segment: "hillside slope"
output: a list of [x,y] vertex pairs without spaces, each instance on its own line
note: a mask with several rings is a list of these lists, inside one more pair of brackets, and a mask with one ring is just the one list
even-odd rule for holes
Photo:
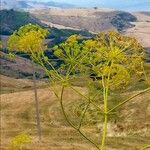
[[127,29],[125,33],[127,35],[136,37],[141,43],[144,47],[150,48],[150,41],[149,43],[150,37],[150,12],[135,12],[137,13],[132,13],[135,17],[136,15],[137,21],[138,22],[134,22],[134,25],[136,25],[132,28]]
[[[15,92],[20,91],[30,90],[33,89],[33,80],[29,79],[17,79],[10,77],[2,75],[0,75],[0,94],[7,93],[11,93]],[[41,80],[37,80],[37,87],[40,88],[45,86],[46,84],[44,80],[43,81]]]
[[[26,12],[17,11],[13,10],[1,10],[0,13],[0,36],[1,34],[0,39],[2,41],[3,49],[7,49],[7,41],[10,35],[11,34],[20,27],[28,23],[37,24],[41,25],[43,28],[47,28],[48,29],[50,33],[47,38],[46,41],[47,44],[48,42],[48,47],[50,48],[59,43],[63,41],[69,36],[73,34],[80,34],[83,36],[88,37],[93,35],[87,31],[76,30],[72,29],[58,29],[53,27],[51,28],[46,25],[42,23],[35,17]],[[14,77],[14,78],[31,77],[32,75],[32,68],[31,61],[28,59],[20,57],[17,57],[13,60],[10,59],[5,53],[1,52],[0,52],[1,72],[2,75]],[[44,76],[44,74],[41,68],[39,67],[37,67],[37,75],[39,78],[43,78]],[[51,58],[54,55],[50,52],[48,52]],[[24,68],[22,67],[23,65],[24,67]]]
[[43,25],[39,20],[28,13],[24,12],[17,11],[11,10],[0,10],[0,27],[1,31],[0,29],[0,34],[7,35],[12,34],[12,32],[22,26],[22,25],[30,23],[35,24]]
[[77,30],[73,28],[63,29],[58,29],[54,27],[50,27],[48,23],[47,25],[43,20],[43,23],[41,22],[42,20],[37,19],[35,16],[30,14],[30,13],[22,11],[10,10],[0,10],[0,30],[0,35],[8,35],[12,34],[12,32],[18,29],[22,26],[29,23],[36,24],[40,25],[41,27],[46,28],[49,30],[50,34],[48,37],[49,38],[54,38],[67,37],[72,34],[81,34],[83,36],[92,36],[90,35],[92,34],[85,30]]
[[66,9],[56,8],[52,8],[50,9],[33,9],[29,10],[30,12],[42,21],[51,23],[53,24],[60,25],[73,28],[81,29],[85,29],[93,32],[97,32],[107,30],[116,30],[121,31],[127,28],[129,28],[135,26],[130,23],[136,21],[136,17],[129,13],[121,11],[116,11],[111,9],[87,8],[78,8]]
[[[32,68],[32,64],[30,60],[22,57],[16,56],[16,57],[11,59],[11,58],[7,56],[4,52],[0,52],[0,56],[1,68],[0,72],[2,75],[18,78],[32,78],[33,71]],[[40,66],[36,66],[36,74],[38,78],[42,78],[46,75],[45,74],[43,70]]]
[[112,9],[88,8],[78,8],[66,9],[55,8],[51,9],[30,9],[31,14],[33,14],[38,18],[44,23],[51,26],[58,28],[64,28],[85,29],[94,32],[98,32],[111,30],[115,30],[123,32],[123,34],[135,37],[139,40],[143,46],[149,48],[150,46],[150,41],[149,43],[150,36],[150,32],[149,34],[150,28],[150,12],[134,12],[130,13],[121,11],[117,11]]
[[[74,150],[95,150],[91,144],[90,144],[84,139],[74,130],[67,124],[63,116],[61,111],[59,102],[56,98],[54,94],[46,88],[38,90],[38,95],[40,103],[40,113],[42,124],[42,141],[40,142],[37,141],[37,134],[35,118],[34,97],[33,91],[28,91],[6,94],[2,94],[1,97],[1,135],[2,144],[1,145],[3,150],[7,150],[10,140],[15,136],[21,133],[29,134],[32,138],[32,144],[27,145],[25,149],[35,150]],[[127,104],[118,115],[122,118],[121,122],[117,122],[117,125],[111,124],[109,125],[108,136],[106,144],[107,146],[107,150],[134,150],[141,149],[145,145],[149,145],[150,120],[148,119],[150,115],[149,108],[150,93],[145,93]],[[71,111],[70,106],[72,106],[79,101],[80,95],[76,94],[70,89],[67,88],[64,93],[65,98],[64,101],[65,107],[69,115]],[[96,138],[97,139],[100,134],[96,129],[95,126],[85,126],[81,129],[92,138]],[[86,94],[86,88],[75,87],[77,90],[82,91],[83,94]],[[70,115],[71,119],[77,124],[78,120],[74,120],[76,116]],[[130,92],[131,93],[127,93],[126,97],[134,93]],[[114,126],[115,132],[112,131]]]

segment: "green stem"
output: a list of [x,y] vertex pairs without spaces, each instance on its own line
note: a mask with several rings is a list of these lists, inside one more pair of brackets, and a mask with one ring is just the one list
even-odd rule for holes
[[[53,65],[52,66],[51,62],[43,60],[45,61],[45,62],[49,64],[52,69],[56,74],[58,77],[59,78],[63,80],[63,78],[61,76],[61,74],[60,76],[58,72]],[[42,60],[42,58],[41,60],[39,56],[40,64],[48,71]],[[42,53],[43,58],[44,58],[44,54]]]
[[[87,55],[90,53],[90,51],[85,54],[83,57],[81,57],[82,55],[79,58],[81,57],[81,59],[79,61],[77,61],[77,63],[72,67],[72,69],[70,70],[69,75],[71,74],[72,71],[73,71],[73,69],[75,69],[78,66],[78,64],[81,64],[85,57],[86,58]],[[75,59],[78,60],[78,57]],[[83,54],[81,53],[81,54]]]
[[149,91],[150,91],[150,87],[134,95],[120,103],[113,108],[108,111],[108,113],[109,113],[120,107],[129,101],[136,97]]
[[107,132],[108,117],[107,113],[108,105],[107,101],[108,103],[108,87],[106,88],[104,88],[104,94],[103,92],[104,100],[104,120],[103,129],[103,133],[101,143],[100,149],[103,150],[104,150],[106,138]]
[[78,129],[80,129],[84,118],[87,111],[90,105],[90,101],[89,101],[84,110],[81,116],[81,117]]
[[110,79],[111,71],[113,64],[112,60],[111,63],[111,65],[109,69],[108,77],[106,80],[103,74],[102,76],[102,80],[103,90],[104,104],[104,120],[103,129],[103,133],[101,143],[100,149],[103,150],[105,149],[105,143],[107,134],[107,130],[108,118],[108,98],[109,84]]
[[63,104],[63,95],[65,87],[63,85],[62,89],[60,99],[61,108],[64,116],[66,120],[69,124],[69,125],[79,132],[82,136],[92,144],[99,150],[100,150],[100,149],[97,144],[86,136],[80,129],[81,128],[76,127],[69,119],[65,111]]
[[105,116],[104,121],[103,132],[101,146],[101,150],[104,150],[106,137],[107,133],[107,129],[108,117],[106,113]]
[[[79,91],[74,88],[74,87],[71,86],[69,87],[77,93],[84,98],[89,101],[89,98],[83,94]],[[103,110],[96,104],[90,99],[90,103],[98,109],[99,109],[100,113],[103,114],[104,114]],[[94,98],[95,98],[95,97],[94,96]],[[93,100],[94,100],[94,99],[93,98]]]
[[140,150],[146,150],[150,148],[150,145],[148,145],[144,147]]
[[62,88],[60,100],[61,108],[64,116],[66,120],[69,124],[70,125],[75,129],[77,129],[72,123],[71,121],[70,123],[70,119],[69,121],[67,114],[66,116],[65,110],[63,104],[63,98],[64,88],[66,87],[63,86]]

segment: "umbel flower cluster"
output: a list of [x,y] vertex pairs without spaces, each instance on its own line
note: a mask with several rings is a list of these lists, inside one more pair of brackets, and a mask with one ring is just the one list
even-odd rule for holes
[[[89,39],[85,39],[78,35],[74,35],[70,36],[67,40],[60,44],[56,46],[52,49],[54,55],[59,59],[61,63],[55,67],[53,64],[53,60],[44,53],[47,48],[44,41],[48,33],[48,31],[36,25],[29,24],[22,27],[11,36],[8,41],[9,49],[29,53],[31,57],[34,61],[42,66],[46,73],[49,78],[51,88],[60,102],[61,109],[64,116],[66,120],[69,124],[71,126],[99,150],[104,150],[107,133],[107,128],[109,116],[113,111],[120,107],[134,98],[139,95],[150,90],[150,88],[145,89],[141,92],[129,98],[124,100],[117,105],[110,109],[109,110],[108,103],[108,98],[112,92],[118,89],[125,89],[129,85],[132,78],[137,79],[143,77],[144,71],[144,49],[138,42],[135,38],[124,36],[119,33],[115,32],[103,32],[96,34],[93,38]],[[100,142],[96,142],[89,137],[84,133],[81,128],[83,124],[84,119],[88,109],[91,105],[96,108],[99,113],[96,113],[103,116],[103,131],[101,135]],[[66,88],[70,88],[80,95],[81,97],[85,99],[84,104],[84,109],[82,109],[79,118],[79,124],[75,125],[68,116],[65,110],[63,100],[65,100],[64,96],[64,92]],[[73,85],[76,80],[81,77],[87,84],[86,88],[88,89],[89,93],[85,95],[80,91],[77,90]],[[54,86],[58,86],[61,87],[61,92],[56,90]],[[92,94],[92,89],[97,89]],[[101,102],[98,101],[102,98]]]

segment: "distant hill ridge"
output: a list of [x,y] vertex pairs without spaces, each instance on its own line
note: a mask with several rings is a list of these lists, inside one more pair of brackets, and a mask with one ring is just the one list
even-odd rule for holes
[[90,8],[74,8],[70,9],[52,8],[50,9],[32,9],[31,8],[30,13],[34,15],[42,21],[45,22],[68,27],[80,29],[84,29],[93,32],[97,32],[111,30],[123,31],[123,30],[135,26],[130,22],[134,22],[137,21],[136,17],[130,13],[122,11],[118,11],[111,9]]
[[[79,34],[86,37],[93,35],[87,31],[78,30],[64,29],[58,29],[53,27],[51,28],[47,26],[47,25],[40,22],[40,20],[30,14],[26,12],[13,10],[0,10],[0,35],[0,40],[2,40],[2,44],[4,49],[2,53],[1,51],[0,54],[1,70],[0,74],[17,78],[31,77],[32,76],[32,72],[31,67],[32,65],[30,60],[26,58],[21,57],[20,55],[16,57],[13,61],[7,56],[5,52],[8,52],[4,50],[7,49],[7,41],[9,36],[16,30],[20,27],[28,23],[37,24],[42,26],[43,27],[47,28],[50,32],[50,33],[47,38],[46,41],[48,43],[48,47],[50,48],[59,43],[63,41],[69,36],[73,34]],[[46,75],[40,70],[42,70],[41,67],[37,67],[37,75],[42,78]],[[53,58],[53,53],[51,52],[47,52],[51,58],[52,56]],[[25,64],[25,69],[21,67]]]
[[0,34],[2,34],[7,35],[12,34],[13,31],[17,29],[21,26],[25,24],[31,23],[41,25],[45,25],[43,24],[39,21],[40,20],[25,12],[15,11],[12,9],[10,10],[0,10],[0,21],[1,19],[0,26]]
[[10,10],[0,10],[0,30],[1,28],[0,33],[2,35],[9,35],[13,33],[13,31],[17,30],[20,27],[24,25],[29,23],[36,24],[40,25],[40,26],[48,28],[50,31],[50,36],[51,38],[60,37],[60,36],[62,37],[66,36],[65,37],[72,34],[76,34],[76,33],[80,34],[84,36],[88,36],[92,35],[87,31],[84,31],[72,29],[66,29],[62,30],[54,28],[54,27],[52,28],[47,25],[46,24],[41,22],[39,18],[38,20],[34,15],[31,15],[30,13],[22,11],[17,11],[12,9]]

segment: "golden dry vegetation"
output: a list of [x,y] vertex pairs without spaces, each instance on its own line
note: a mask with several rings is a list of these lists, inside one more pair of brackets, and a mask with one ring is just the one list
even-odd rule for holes
[[[40,101],[40,112],[42,124],[42,141],[38,142],[36,127],[35,117],[34,100],[34,92],[31,90],[6,94],[2,94],[1,97],[1,144],[2,142],[1,149],[3,150],[7,150],[10,142],[13,137],[17,135],[22,133],[29,134],[32,138],[32,143],[27,145],[24,149],[33,150],[94,150],[93,146],[91,145],[85,140],[75,131],[68,125],[63,117],[59,104],[59,102],[51,90],[47,88],[43,88],[38,90],[38,97]],[[149,121],[150,113],[149,109],[150,107],[150,93],[146,93],[140,96],[135,99],[130,103],[125,105],[119,115],[123,119],[119,119],[116,125],[110,121],[108,128],[107,150],[137,150],[146,145],[149,144],[150,134],[150,119]],[[74,104],[74,102],[85,101],[78,94],[74,93],[71,89],[67,88],[64,94],[64,102],[68,113],[71,113],[70,106]],[[82,130],[87,134],[89,134],[91,138],[98,137],[100,133],[98,131],[97,127],[93,129],[93,126],[89,125],[85,125]],[[83,87],[74,87],[78,90],[82,91],[83,94],[86,94],[87,90]],[[76,125],[78,120],[75,115],[69,115]],[[125,94],[126,97],[139,91],[133,91]],[[57,89],[59,92],[60,88],[58,85]]]

